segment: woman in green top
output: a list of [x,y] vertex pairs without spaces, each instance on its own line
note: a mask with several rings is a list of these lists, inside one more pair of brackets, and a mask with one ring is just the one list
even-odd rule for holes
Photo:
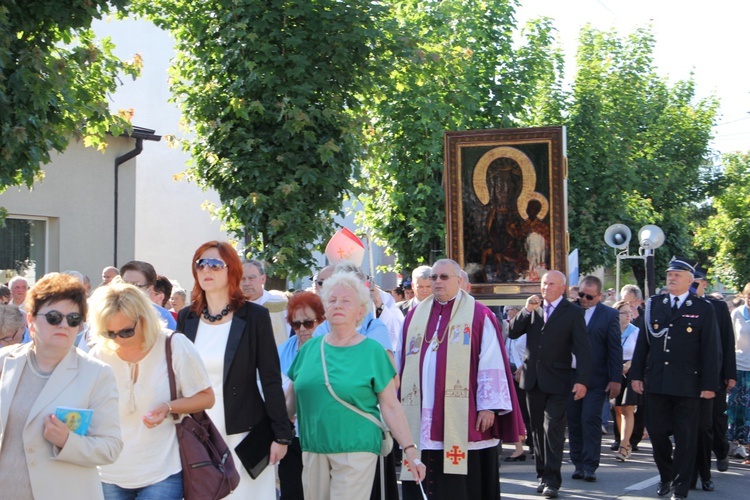
[[289,370],[288,376],[293,382],[287,394],[287,402],[291,415],[297,414],[303,457],[303,481],[305,498],[325,500],[330,499],[369,499],[377,457],[380,451],[382,432],[374,423],[338,402],[327,390],[321,355],[324,351],[328,376],[332,389],[339,398],[378,418],[381,412],[394,437],[403,448],[415,479],[420,482],[425,476],[425,467],[418,458],[417,448],[412,441],[405,416],[396,395],[393,367],[385,351],[380,344],[358,333],[356,329],[365,317],[370,301],[368,290],[353,273],[337,273],[326,281],[322,294],[326,315],[330,325],[330,333],[310,340],[302,347]]

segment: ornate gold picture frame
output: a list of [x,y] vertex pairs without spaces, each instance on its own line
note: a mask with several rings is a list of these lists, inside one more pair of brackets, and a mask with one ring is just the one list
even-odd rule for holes
[[539,281],[546,270],[556,269],[566,273],[568,248],[567,221],[567,173],[565,127],[542,127],[454,132],[445,133],[446,224],[448,256],[460,263],[470,276],[473,296],[488,299],[517,299],[539,292]]

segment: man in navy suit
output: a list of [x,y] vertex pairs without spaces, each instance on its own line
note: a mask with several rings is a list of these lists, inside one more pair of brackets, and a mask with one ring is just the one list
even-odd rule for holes
[[571,460],[576,467],[572,479],[583,479],[590,482],[596,481],[595,471],[599,467],[602,433],[602,408],[606,397],[616,397],[620,392],[623,358],[618,311],[602,303],[602,282],[596,276],[586,276],[579,284],[578,303],[584,310],[584,317],[591,348],[591,373],[587,392],[584,398],[576,400],[571,396],[568,401],[566,411]]
[[[565,410],[570,392],[577,401],[586,395],[591,363],[591,348],[586,331],[583,310],[563,297],[566,287],[566,277],[559,271],[551,270],[542,277],[541,286],[542,303],[539,296],[533,295],[527,299],[525,307],[511,320],[509,338],[516,339],[527,333],[526,351],[519,386],[526,391],[526,398],[531,424],[535,453],[538,484],[537,491],[548,498],[557,498],[562,481],[561,468],[565,436]],[[572,353],[577,356],[577,370],[572,369]]]

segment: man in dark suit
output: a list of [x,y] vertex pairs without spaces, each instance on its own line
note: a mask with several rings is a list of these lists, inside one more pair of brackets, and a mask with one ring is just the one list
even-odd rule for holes
[[432,270],[430,266],[423,265],[418,267],[412,271],[411,280],[411,285],[414,295],[413,297],[404,301],[395,304],[403,313],[404,317],[421,302],[428,298],[432,293],[432,287],[430,279]]
[[[657,490],[659,496],[667,495],[671,491],[673,500],[686,499],[695,465],[700,399],[713,399],[719,380],[719,368],[718,363],[719,343],[714,309],[708,302],[689,292],[695,269],[688,263],[674,258],[667,269],[667,294],[653,296],[646,302],[645,317],[645,331],[640,331],[630,371],[631,387],[638,393],[645,393],[648,407],[647,426],[653,449],[653,455],[661,477]],[[672,443],[669,436],[674,435],[674,457]]]
[[720,344],[719,384],[716,389],[716,396],[712,399],[701,399],[701,407],[697,447],[696,468],[692,484],[696,486],[698,475],[700,475],[702,489],[706,491],[714,491],[714,485],[711,479],[711,450],[715,452],[717,460],[717,470],[726,471],[728,467],[729,444],[727,440],[727,435],[726,394],[735,384],[737,376],[734,332],[730,314],[726,303],[704,295],[708,283],[705,268],[696,266],[693,286],[691,290],[698,296],[705,299],[713,306],[716,315]]
[[[584,317],[591,348],[591,373],[585,397],[577,400],[570,395],[567,406],[568,435],[570,450],[570,459],[576,467],[572,479],[583,479],[589,482],[596,481],[595,471],[599,466],[602,435],[602,409],[606,397],[614,397],[619,394],[622,378],[623,355],[618,311],[602,303],[602,282],[596,276],[587,276],[580,281],[578,296],[578,303],[584,310]],[[573,359],[574,366],[578,360]]]
[[[537,490],[548,498],[556,498],[562,482],[561,467],[565,435],[565,408],[571,390],[575,400],[585,398],[589,381],[591,362],[591,350],[582,309],[562,297],[566,290],[566,278],[561,272],[553,270],[543,275],[541,283],[541,293],[544,303],[537,294],[529,297],[523,310],[516,315],[511,322],[509,337],[515,339],[527,333],[527,347],[519,386],[525,390],[534,443],[537,476],[539,483]],[[571,369],[572,353],[577,357],[577,370]]]

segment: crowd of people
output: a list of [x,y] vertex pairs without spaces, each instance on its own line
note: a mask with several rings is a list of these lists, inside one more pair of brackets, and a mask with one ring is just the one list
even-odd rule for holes
[[[666,272],[666,288],[646,301],[637,285],[626,285],[619,293],[604,289],[601,279],[586,275],[576,287],[568,287],[564,273],[552,270],[541,276],[540,291],[519,304],[490,309],[472,296],[468,275],[450,258],[417,268],[394,290],[383,291],[355,264],[344,261],[318,270],[309,289],[291,292],[266,291],[265,266],[258,260],[243,260],[227,242],[210,241],[197,248],[192,259],[193,288],[188,293],[141,260],[103,269],[101,284],[92,291],[89,279],[76,271],[47,274],[32,285],[19,275],[0,287],[0,486],[11,498],[49,498],[55,495],[108,499],[183,498],[185,490],[174,416],[206,411],[231,451],[241,477],[232,497],[268,499],[487,499],[500,497],[499,461],[502,443],[515,445],[506,462],[534,461],[538,493],[547,498],[558,498],[566,436],[575,479],[594,483],[601,460],[627,461],[647,434],[660,477],[657,495],[685,499],[691,487],[713,491],[712,452],[719,471],[727,471],[730,455],[746,459],[750,427],[750,285],[730,300],[706,296],[706,271],[686,259],[674,258]],[[272,434],[266,469],[247,471],[234,450],[266,425]],[[601,457],[603,429],[611,410],[616,429],[612,457]],[[177,393],[170,390],[166,349],[169,344]]]

